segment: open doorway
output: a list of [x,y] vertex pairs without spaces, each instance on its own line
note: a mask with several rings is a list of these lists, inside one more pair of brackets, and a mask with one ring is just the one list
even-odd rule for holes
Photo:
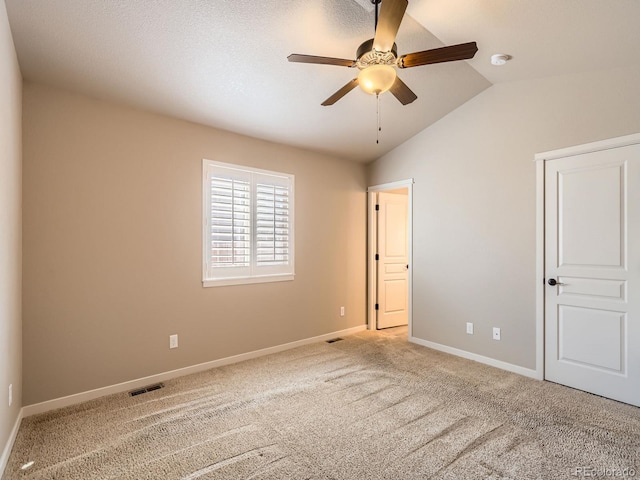
[[408,336],[411,336],[412,317],[411,313],[412,279],[411,261],[412,257],[412,195],[413,179],[399,182],[374,186],[368,189],[368,253],[369,257],[368,268],[368,329],[375,330],[395,327],[408,329]]

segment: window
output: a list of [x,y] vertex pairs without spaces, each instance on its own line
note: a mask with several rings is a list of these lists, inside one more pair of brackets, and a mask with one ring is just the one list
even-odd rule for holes
[[286,174],[203,160],[203,283],[205,287],[212,286],[293,280],[294,272],[294,176]]

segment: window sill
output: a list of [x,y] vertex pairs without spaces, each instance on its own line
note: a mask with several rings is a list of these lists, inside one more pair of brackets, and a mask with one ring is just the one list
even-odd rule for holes
[[227,286],[261,283],[266,283],[288,281],[293,281],[295,274],[280,274],[278,275],[268,275],[249,277],[241,277],[218,279],[203,280],[203,287],[210,287]]

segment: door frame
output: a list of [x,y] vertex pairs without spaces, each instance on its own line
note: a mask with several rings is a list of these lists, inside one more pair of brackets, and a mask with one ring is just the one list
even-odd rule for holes
[[536,378],[544,380],[545,326],[545,280],[544,276],[545,264],[545,197],[545,161],[632,145],[640,144],[640,133],[579,145],[535,154],[534,160],[536,164],[536,290],[535,294],[536,302]]
[[368,287],[367,310],[367,326],[369,330],[376,330],[376,320],[375,305],[377,282],[377,272],[375,256],[377,248],[377,217],[375,211],[375,193],[402,188],[407,188],[408,218],[407,228],[408,244],[408,260],[409,264],[408,279],[408,337],[412,338],[412,324],[413,268],[413,192],[414,178],[367,187],[368,216],[367,251],[368,258],[367,267],[367,283]]

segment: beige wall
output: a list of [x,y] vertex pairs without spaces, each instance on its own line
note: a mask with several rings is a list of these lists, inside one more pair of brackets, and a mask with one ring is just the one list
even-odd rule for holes
[[[26,82],[24,89],[24,397],[25,405],[364,324],[366,303],[366,173],[363,165],[160,116]],[[296,193],[296,279],[292,282],[211,288],[201,287],[201,174],[203,158],[295,174]],[[168,335],[179,333],[179,349],[168,349]],[[346,317],[339,317],[339,307],[345,305]]]
[[[421,339],[479,354],[531,369],[535,368],[535,178],[534,153],[640,132],[640,69],[588,72],[579,75],[495,85],[371,165],[369,181],[371,185],[414,177],[414,335]],[[502,341],[491,340],[492,326],[502,327]],[[475,335],[465,335],[465,324],[475,322]]]
[[[7,442],[21,408],[22,373],[21,302],[21,174],[21,94],[22,82],[9,26],[4,2],[0,2],[0,456]],[[8,384],[13,384],[13,407],[8,407]]]

